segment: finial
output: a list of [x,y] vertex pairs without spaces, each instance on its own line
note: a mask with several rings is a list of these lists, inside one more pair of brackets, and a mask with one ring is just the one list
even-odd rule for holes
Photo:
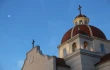
[[32,45],[33,49],[34,48],[34,44],[35,42],[33,38]]
[[82,6],[79,5],[78,11],[79,10],[81,16],[81,10]]

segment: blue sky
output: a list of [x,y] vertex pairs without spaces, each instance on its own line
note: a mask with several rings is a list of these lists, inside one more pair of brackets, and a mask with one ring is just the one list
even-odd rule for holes
[[88,24],[95,26],[99,28],[105,33],[107,38],[110,39],[110,35],[109,31],[110,25],[110,0],[0,0],[0,57],[0,70],[20,70],[22,66],[22,63],[26,57],[26,52],[28,52],[32,47],[32,39],[35,39],[35,45],[40,45],[41,49],[42,50],[44,54],[53,55],[58,55],[57,51],[58,53],[57,47],[61,42],[62,37],[67,30],[74,26],[72,22],[75,17],[79,14],[78,8],[79,4],[83,7],[82,9],[82,13],[86,15],[90,20],[90,23]]

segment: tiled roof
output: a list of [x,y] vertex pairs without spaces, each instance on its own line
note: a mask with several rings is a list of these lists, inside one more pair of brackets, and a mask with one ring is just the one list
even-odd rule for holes
[[65,67],[70,68],[70,66],[66,65],[64,59],[62,58],[57,58],[56,56],[56,66]]
[[[106,39],[106,36],[105,35],[101,30],[96,27],[90,25],[86,26],[88,25],[78,25],[73,28],[75,29],[72,28],[67,31],[64,35],[61,41],[61,44],[65,42],[71,38],[71,34],[72,32],[72,37],[78,34],[83,34],[88,36],[92,36],[90,32],[91,32],[92,32],[93,36],[103,39],[107,40]],[[79,28],[79,29],[78,30],[78,28]],[[90,28],[90,29],[89,30],[89,28]],[[73,30],[72,31],[72,29],[73,29]],[[91,30],[92,31],[90,31],[90,30]]]
[[110,60],[110,53],[107,54],[101,57],[99,62],[95,64],[95,66],[105,62],[109,60]]

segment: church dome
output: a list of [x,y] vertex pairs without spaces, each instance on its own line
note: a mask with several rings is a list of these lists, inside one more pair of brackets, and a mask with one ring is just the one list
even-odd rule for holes
[[96,27],[89,25],[76,25],[75,27],[68,30],[64,35],[61,41],[61,44],[65,42],[70,39],[70,38],[76,36],[74,35],[81,34],[86,35],[91,37],[92,36],[97,37],[103,39],[107,40],[106,39],[106,36],[105,35],[101,30]]
[[101,30],[94,26],[90,25],[89,24],[89,18],[84,15],[82,15],[81,10],[82,6],[81,8],[80,4],[78,9],[80,13],[78,16],[77,15],[73,22],[75,26],[76,27],[72,28],[65,33],[61,41],[61,44],[65,42],[76,35],[79,34],[85,35],[91,37],[93,36],[96,37],[107,40],[105,35]]

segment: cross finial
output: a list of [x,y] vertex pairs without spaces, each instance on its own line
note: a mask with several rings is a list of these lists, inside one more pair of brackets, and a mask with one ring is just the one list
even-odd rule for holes
[[32,45],[33,49],[34,48],[34,44],[35,42],[33,38]]
[[82,6],[79,5],[78,11],[79,10],[81,16],[81,10]]

